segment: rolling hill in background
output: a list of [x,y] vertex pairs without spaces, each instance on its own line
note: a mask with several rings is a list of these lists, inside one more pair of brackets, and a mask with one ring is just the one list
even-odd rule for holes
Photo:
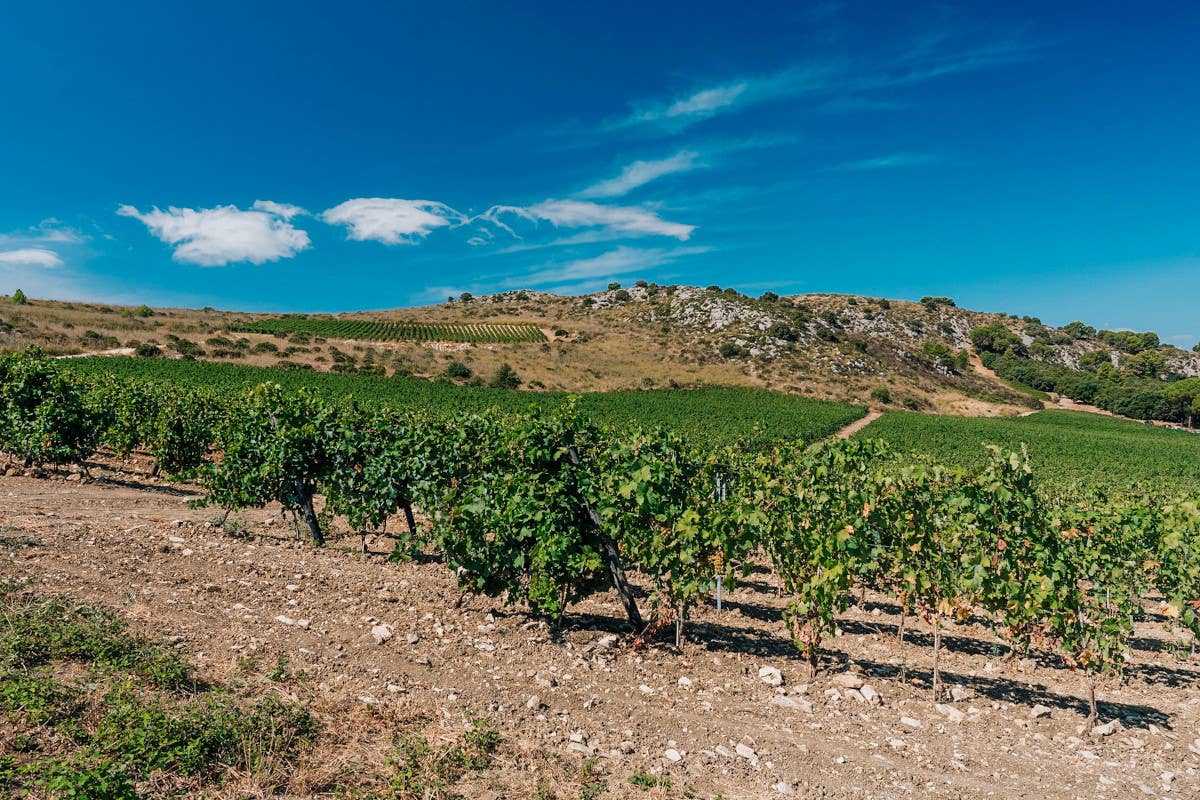
[[[746,296],[730,289],[640,285],[575,297],[520,290],[423,307],[348,314],[284,317],[231,311],[134,308],[32,299],[20,305],[0,300],[0,349],[14,350],[36,345],[57,356],[107,352],[351,373],[445,379],[466,384],[489,383],[502,364],[509,364],[523,389],[578,392],[709,386],[749,386],[834,401],[964,416],[1011,416],[1060,402],[1035,386],[1047,369],[1094,375],[1109,370],[1108,379],[1167,382],[1200,376],[1200,354],[1160,344],[1154,335],[1097,331],[1079,322],[1059,329],[1030,318],[961,309],[948,298],[925,298],[921,303],[844,295]],[[457,335],[458,341],[405,339],[382,341],[352,337],[379,322],[422,324],[433,331],[463,325],[463,331],[518,324],[524,341],[490,341],[488,336]],[[989,353],[972,344],[972,331],[998,325],[1012,337],[1001,353]],[[983,366],[975,350],[1001,372]],[[543,333],[528,335],[529,325]]]

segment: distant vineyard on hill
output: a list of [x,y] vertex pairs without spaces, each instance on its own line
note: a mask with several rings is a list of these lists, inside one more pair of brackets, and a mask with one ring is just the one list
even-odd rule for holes
[[422,323],[399,321],[352,320],[332,318],[313,318],[302,316],[286,316],[231,326],[234,331],[284,336],[298,333],[328,338],[380,341],[434,341],[476,343],[513,343],[546,341],[546,337],[540,328],[532,324],[476,323]]

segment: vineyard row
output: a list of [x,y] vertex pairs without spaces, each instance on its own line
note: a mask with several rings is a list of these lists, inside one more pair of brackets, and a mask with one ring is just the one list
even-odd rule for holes
[[297,333],[330,338],[378,341],[435,341],[473,343],[513,343],[546,341],[546,336],[540,328],[531,324],[486,323],[423,323],[411,322],[351,320],[331,318],[311,318],[296,316],[295,315],[230,326],[232,331],[270,334],[284,336]]
[[[103,445],[119,455],[145,449],[167,476],[194,479],[205,489],[204,504],[234,510],[280,503],[320,546],[326,533],[313,498],[324,497],[324,515],[340,516],[357,532],[381,532],[399,518],[397,556],[433,549],[455,573],[462,590],[523,605],[529,612],[560,620],[571,604],[596,593],[616,589],[633,631],[647,639],[671,624],[680,645],[689,612],[719,585],[727,587],[767,562],[788,601],[782,615],[792,638],[813,669],[820,665],[821,646],[861,588],[887,593],[906,614],[925,618],[934,631],[933,695],[941,695],[938,661],[944,629],[970,619],[983,619],[1017,656],[1036,650],[1055,654],[1087,676],[1095,718],[1094,677],[1122,671],[1146,596],[1158,595],[1158,609],[1196,636],[1200,631],[1200,507],[1192,500],[1143,492],[1066,491],[1038,485],[1025,453],[990,449],[984,466],[968,471],[894,458],[880,442],[832,440],[809,447],[795,440],[757,440],[753,446],[701,447],[663,429],[607,428],[590,422],[571,404],[548,413],[431,415],[375,409],[266,383],[235,396],[165,389],[148,382],[74,379],[55,364],[32,354],[0,358],[0,448],[27,463],[81,463]],[[640,604],[627,577],[635,569],[654,588]],[[431,521],[425,529],[415,525],[414,506]]]

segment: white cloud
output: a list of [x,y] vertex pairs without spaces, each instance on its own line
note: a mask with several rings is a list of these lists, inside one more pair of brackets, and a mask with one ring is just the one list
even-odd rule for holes
[[693,151],[682,151],[672,156],[658,160],[639,160],[628,165],[615,177],[595,184],[582,191],[579,196],[586,198],[603,198],[618,197],[661,177],[694,170],[703,166],[697,153]]
[[[308,233],[294,227],[286,217],[264,210],[241,210],[232,205],[197,210],[173,207],[163,211],[156,207],[145,213],[130,205],[122,205],[116,213],[141,221],[155,237],[174,247],[173,259],[178,262],[210,266],[219,266],[237,262],[261,263],[292,257],[309,247],[311,243]],[[258,201],[265,205],[271,201]]]
[[598,256],[543,267],[510,280],[511,285],[535,286],[551,286],[569,283],[581,284],[613,278],[643,270],[656,268],[685,256],[706,252],[709,248],[699,247],[683,247],[670,249],[658,248],[635,248],[621,246]]
[[0,249],[0,265],[12,267],[21,266],[35,266],[52,268],[62,266],[63,262],[60,256],[54,251],[38,247],[24,248],[4,251]]
[[514,235],[512,228],[500,219],[505,215],[512,215],[534,222],[544,221],[561,228],[599,228],[609,232],[631,236],[646,235],[657,235],[673,237],[682,241],[688,239],[696,226],[673,222],[665,220],[652,210],[633,206],[613,206],[578,200],[562,199],[549,199],[528,207],[495,206],[477,218],[490,221]]
[[437,228],[460,225],[468,221],[466,216],[446,205],[437,201],[391,198],[354,198],[323,212],[322,218],[327,224],[347,226],[349,239],[360,241],[374,240],[386,244],[414,244]]
[[310,214],[307,210],[299,206],[264,200],[256,200],[252,208],[255,210],[263,211],[279,217],[285,220],[289,220],[294,216]]

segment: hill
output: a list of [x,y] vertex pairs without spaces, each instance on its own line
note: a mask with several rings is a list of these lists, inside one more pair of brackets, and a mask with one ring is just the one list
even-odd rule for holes
[[[922,303],[840,295],[746,296],[729,289],[639,284],[576,297],[521,290],[416,308],[336,315],[307,315],[304,325],[287,334],[279,329],[276,315],[202,309],[157,309],[36,300],[19,305],[0,300],[0,349],[13,350],[36,344],[54,355],[112,352],[333,371],[435,378],[450,373],[461,383],[484,383],[505,363],[512,365],[524,388],[574,392],[710,386],[751,386],[835,401],[970,416],[1013,415],[1042,405],[1043,395],[967,360],[973,329],[1000,324],[1044,362],[1068,369],[1095,362],[1095,353],[1106,354],[1113,363],[1142,352],[1146,340],[1098,339],[1095,330],[1081,324],[1054,329],[1034,319],[960,309],[947,298],[926,298]],[[512,324],[540,327],[545,341],[490,342],[409,340],[379,341],[311,334],[313,323],[339,321],[439,323],[458,326]],[[1154,339],[1165,371],[1181,376],[1200,376],[1200,355],[1161,345]],[[266,323],[272,334],[246,330]]]

